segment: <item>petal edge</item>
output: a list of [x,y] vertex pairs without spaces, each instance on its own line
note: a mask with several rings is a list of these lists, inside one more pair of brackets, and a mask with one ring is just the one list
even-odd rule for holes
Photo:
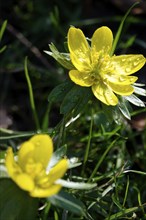
[[82,72],[84,73],[77,71],[79,70],[71,70],[70,72],[69,70],[69,75],[72,81],[78,85],[86,87],[90,87],[93,83],[93,81],[91,77],[90,78],[90,73]]

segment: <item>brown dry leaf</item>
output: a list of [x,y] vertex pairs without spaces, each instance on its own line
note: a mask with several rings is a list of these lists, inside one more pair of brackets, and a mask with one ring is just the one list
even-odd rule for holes
[[132,127],[133,128],[137,130],[138,131],[143,131],[146,127],[146,113],[142,114],[140,114],[132,118],[132,121],[131,119],[130,123]]
[[11,124],[12,126],[12,120],[8,115],[6,109],[2,108],[0,110],[0,126],[1,128],[5,128],[5,129],[9,127]]

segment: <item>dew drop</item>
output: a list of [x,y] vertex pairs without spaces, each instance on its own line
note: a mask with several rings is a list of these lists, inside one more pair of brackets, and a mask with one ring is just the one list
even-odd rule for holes
[[126,67],[125,70],[128,74],[131,70],[131,68],[130,67]]
[[35,133],[40,134],[41,132],[41,130],[37,130],[37,132]]
[[131,82],[133,82],[133,77],[132,77],[128,80]]
[[139,64],[139,60],[135,61],[134,60],[133,66],[135,67]]
[[119,79],[120,82],[122,82],[126,79],[124,77],[120,76]]
[[73,164],[78,162],[78,158],[74,157],[73,156],[70,160],[71,163]]
[[108,91],[106,93],[106,97],[109,104],[111,105],[115,102],[114,101],[112,97]]
[[36,144],[36,146],[39,146],[40,145],[40,141],[39,140]]

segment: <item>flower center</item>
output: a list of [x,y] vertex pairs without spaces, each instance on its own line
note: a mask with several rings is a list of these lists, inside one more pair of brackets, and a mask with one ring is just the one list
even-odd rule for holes
[[36,178],[40,173],[40,171],[41,173],[43,169],[43,165],[41,163],[37,163],[31,158],[30,157],[26,164],[25,168],[25,172],[31,176],[33,177],[31,178]]
[[109,75],[113,73],[114,69],[114,67],[110,61],[110,56],[107,54],[105,54],[101,53],[97,62],[94,61],[92,64],[92,70],[90,78],[91,76],[91,78],[94,82],[101,81],[105,83],[106,83],[107,80]]

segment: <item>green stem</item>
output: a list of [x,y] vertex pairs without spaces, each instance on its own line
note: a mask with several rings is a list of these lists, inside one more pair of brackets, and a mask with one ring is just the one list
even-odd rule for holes
[[30,104],[31,106],[32,112],[36,126],[36,129],[39,130],[40,130],[40,127],[38,118],[35,105],[33,92],[31,83],[30,78],[28,73],[27,62],[27,58],[26,56],[24,66],[25,74],[26,78],[29,91]]
[[21,138],[26,137],[28,137],[36,134],[36,132],[25,132],[16,134],[14,133],[15,134],[10,134],[5,136],[1,136],[0,139],[0,141],[8,140]]
[[88,180],[88,182],[90,182],[96,173],[98,169],[103,161],[107,154],[114,145],[118,138],[116,138],[109,146],[105,151],[100,159],[96,165],[96,166],[93,171],[91,175]]
[[57,149],[62,145],[64,144],[65,136],[65,123],[66,119],[65,121],[65,115],[62,120],[62,121],[59,133],[58,137],[57,148]]
[[139,109],[131,113],[131,116],[134,116],[141,113],[146,112],[146,108],[141,108],[143,109]]
[[47,207],[46,205],[44,212],[43,220],[47,220],[48,219],[48,215],[51,207],[51,203],[47,203]]
[[42,125],[42,129],[44,133],[45,132],[48,130],[49,124],[49,116],[51,108],[52,103],[50,101],[47,107],[47,109],[45,113]]
[[93,111],[92,109],[91,115],[91,119],[89,133],[88,140],[85,153],[84,156],[83,164],[82,171],[82,175],[81,173],[82,177],[85,169],[85,167],[86,163],[88,159],[89,151],[91,143],[92,134],[93,124],[94,119],[93,115]]
[[129,188],[129,182],[130,184],[129,180],[129,176],[127,177],[127,181],[126,188],[124,198],[122,206],[124,207],[126,202]]
[[113,55],[116,48],[121,35],[124,23],[127,17],[133,8],[138,4],[139,4],[139,2],[135,2],[129,9],[125,15],[124,16],[121,22],[115,37],[113,44],[112,49],[110,53],[111,57]]

